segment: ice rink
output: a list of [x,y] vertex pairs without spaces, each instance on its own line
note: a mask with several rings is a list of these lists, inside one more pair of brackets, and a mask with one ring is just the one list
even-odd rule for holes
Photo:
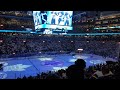
[[104,58],[101,56],[90,54],[83,54],[79,55],[79,54],[74,55],[68,54],[60,54],[56,55],[46,55],[34,56],[24,57],[10,58],[6,58],[2,59],[1,57],[0,63],[3,63],[4,65],[3,70],[0,70],[0,79],[16,79],[18,77],[28,76],[32,75],[33,76],[37,74],[42,72],[55,71],[61,69],[65,69],[72,64],[74,64],[74,63],[77,59],[78,58],[84,59],[86,62],[87,67],[95,64],[102,63],[106,63],[104,62],[108,60],[111,61],[116,61],[111,58]]

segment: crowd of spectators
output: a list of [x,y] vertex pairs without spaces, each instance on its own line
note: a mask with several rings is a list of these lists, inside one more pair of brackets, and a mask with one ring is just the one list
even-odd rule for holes
[[32,17],[32,11],[0,11],[0,15],[5,15],[12,16],[25,17]]
[[11,17],[13,18],[7,17],[2,17],[4,16],[0,17],[0,30],[11,30],[24,31],[22,30],[26,31],[26,28],[29,28],[34,29],[34,23],[32,18],[30,19],[23,18],[17,17],[19,18],[15,18]]
[[0,54],[5,54],[9,55],[16,54],[34,53],[38,53],[44,51],[44,52],[49,51],[73,51],[74,47],[75,46],[71,44],[74,43],[70,41],[69,38],[64,38],[62,41],[62,38],[55,38],[45,37],[33,38],[29,38],[25,39],[27,38],[11,37],[13,38],[6,38],[5,40],[5,38],[1,40],[0,45]]
[[32,11],[0,11],[0,30],[13,30],[22,31],[26,31],[26,28],[29,28],[33,30],[34,28],[34,23],[32,13]]
[[86,53],[99,55],[105,57],[116,58],[118,56],[119,48],[119,43],[114,41],[81,41],[78,39],[77,41],[76,39],[75,45],[76,49],[81,48],[85,51],[82,52]]
[[115,41],[94,41],[90,40],[88,41],[85,37],[85,42],[83,39],[81,42],[81,38],[76,37],[72,37],[54,36],[46,36],[34,35],[31,37],[32,36],[20,35],[14,36],[13,34],[9,34],[9,36],[3,37],[1,37],[0,42],[0,55],[8,55],[25,54],[29,54],[33,53],[46,52],[50,51],[50,52],[54,51],[59,52],[63,51],[76,52],[78,48],[79,49],[83,49],[83,53],[94,54],[99,55],[104,57],[117,58],[118,58],[119,48],[119,42]]

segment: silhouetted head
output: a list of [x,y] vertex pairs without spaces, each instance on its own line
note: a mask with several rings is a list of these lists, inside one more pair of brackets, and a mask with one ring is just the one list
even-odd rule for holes
[[109,72],[109,68],[107,66],[103,66],[105,67],[102,67],[102,71],[103,75],[106,74],[110,73]]
[[78,59],[75,61],[75,65],[79,66],[80,67],[85,68],[86,66],[86,62],[82,59]]

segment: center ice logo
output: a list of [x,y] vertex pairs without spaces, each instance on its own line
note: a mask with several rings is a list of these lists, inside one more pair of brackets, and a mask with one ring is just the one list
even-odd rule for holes
[[45,61],[47,62],[42,62],[42,65],[49,66],[62,66],[63,64],[63,62],[57,61]]

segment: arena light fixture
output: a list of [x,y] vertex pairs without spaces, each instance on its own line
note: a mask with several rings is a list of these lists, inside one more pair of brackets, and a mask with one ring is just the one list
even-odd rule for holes
[[14,52],[13,54],[15,54]]
[[0,40],[1,44],[3,41],[4,40]]
[[4,25],[1,24],[0,26],[2,27]]
[[78,49],[78,51],[83,51],[83,49]]
[[23,42],[26,42],[24,39]]

